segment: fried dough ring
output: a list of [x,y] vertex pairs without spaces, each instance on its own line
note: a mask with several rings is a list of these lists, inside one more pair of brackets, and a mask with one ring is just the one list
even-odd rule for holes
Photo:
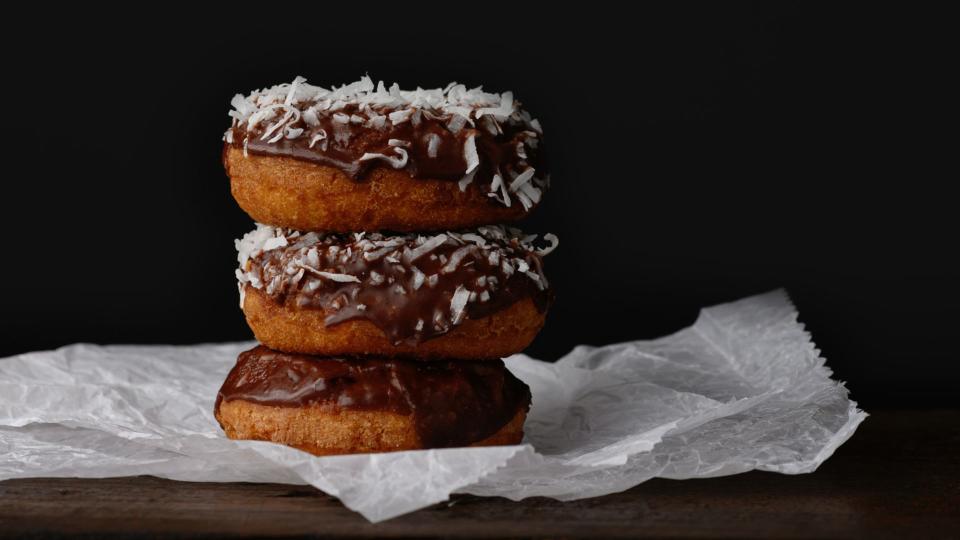
[[481,225],[516,221],[529,214],[518,201],[509,207],[502,206],[491,199],[473,183],[462,192],[457,181],[413,178],[405,171],[386,167],[376,167],[362,180],[353,180],[338,168],[293,158],[256,155],[244,156],[242,150],[229,146],[224,149],[224,164],[231,181],[231,192],[242,209],[257,222],[306,231],[343,232],[388,230],[399,232],[472,228]]
[[545,314],[538,311],[532,299],[525,298],[502,310],[480,319],[467,319],[447,333],[414,345],[402,343],[394,345],[378,327],[366,320],[350,320],[327,327],[323,321],[327,315],[323,310],[297,307],[272,300],[266,293],[247,284],[244,288],[243,310],[247,321],[258,341],[273,349],[285,352],[327,356],[350,355],[372,355],[420,359],[491,359],[504,357],[521,352],[531,343],[544,324]]
[[[388,411],[363,411],[349,410],[331,411],[315,406],[288,407],[265,405],[239,399],[220,403],[215,416],[230,439],[271,441],[294,447],[319,456],[327,455],[397,451],[425,449],[417,434],[412,417]],[[522,407],[509,422],[494,434],[469,446],[486,446],[520,444],[527,411]]]

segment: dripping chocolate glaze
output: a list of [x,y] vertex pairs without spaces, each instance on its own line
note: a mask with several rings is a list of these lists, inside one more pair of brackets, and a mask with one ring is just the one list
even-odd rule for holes
[[393,359],[343,359],[279,353],[263,346],[241,353],[219,392],[215,406],[218,411],[222,401],[243,400],[265,405],[288,407],[313,406],[328,410],[385,411],[412,417],[419,439],[424,446],[430,448],[465,446],[491,436],[508,423],[519,411],[528,409],[530,404],[529,388],[510,373],[501,361],[442,361],[426,363]]
[[[445,334],[467,318],[480,319],[529,298],[541,313],[545,312],[554,297],[543,273],[541,256],[514,239],[489,240],[483,247],[471,242],[460,243],[451,238],[410,262],[404,255],[405,244],[417,245],[413,236],[387,237],[370,235],[378,241],[365,244],[345,235],[318,235],[288,238],[289,246],[262,252],[251,259],[247,269],[273,301],[296,308],[321,309],[328,313],[325,322],[328,326],[351,320],[363,319],[375,324],[395,344],[403,342],[413,344]],[[303,266],[338,275],[355,277],[357,281],[335,281]],[[405,243],[390,246],[391,240]]]
[[[318,112],[318,125],[308,126],[302,118],[286,125],[292,129],[302,129],[312,134],[321,129],[328,134],[326,140],[314,141],[312,136],[284,137],[272,143],[273,136],[263,138],[270,123],[260,123],[250,130],[242,123],[230,128],[227,146],[245,150],[251,154],[291,157],[338,168],[354,180],[361,181],[375,166],[391,166],[381,159],[360,160],[367,153],[397,157],[396,147],[390,144],[391,139],[408,145],[402,147],[407,154],[407,161],[403,168],[413,177],[457,181],[464,178],[467,168],[463,149],[468,138],[473,135],[480,163],[473,178],[480,185],[489,185],[497,171],[508,181],[531,166],[535,169],[537,177],[544,179],[547,175],[541,137],[522,124],[496,122],[496,127],[481,128],[481,124],[495,121],[489,117],[480,118],[475,129],[467,125],[454,132],[449,127],[449,119],[417,112],[417,119],[395,124],[387,122],[380,128],[336,121],[335,117],[353,117],[360,109],[352,104],[335,111]],[[312,104],[307,103],[301,106],[304,110]]]

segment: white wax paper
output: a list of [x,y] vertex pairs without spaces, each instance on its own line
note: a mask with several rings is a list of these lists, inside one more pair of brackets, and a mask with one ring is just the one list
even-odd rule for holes
[[31,477],[103,477],[147,474],[187,481],[243,481],[312,484],[372,521],[384,520],[445,500],[454,492],[502,496],[517,500],[537,495],[569,500],[622,491],[654,477],[681,479],[727,475],[755,469],[792,474],[815,471],[853,432],[866,415],[848,397],[844,386],[833,379],[783,291],[704,309],[694,325],[664,338],[599,347],[580,346],[554,364],[519,355],[506,359],[509,369],[532,388],[533,400],[523,445],[321,457],[272,443],[227,440],[212,415],[216,393],[239,353],[253,343],[187,346],[102,346],[79,344],[52,351],[29,353],[0,360],[0,479]]

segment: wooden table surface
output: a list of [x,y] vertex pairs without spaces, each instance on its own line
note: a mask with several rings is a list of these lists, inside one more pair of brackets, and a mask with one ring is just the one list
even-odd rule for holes
[[793,476],[756,472],[722,478],[684,481],[654,480],[623,493],[566,503],[538,498],[515,503],[505,499],[458,496],[446,503],[374,525],[314,488],[274,484],[229,484],[177,482],[148,477],[105,479],[25,479],[0,482],[0,537],[52,538],[69,536],[95,538],[124,537],[232,538],[255,537],[562,537],[765,538],[769,537],[960,538],[960,410],[877,412],[868,418],[846,444],[815,473]]

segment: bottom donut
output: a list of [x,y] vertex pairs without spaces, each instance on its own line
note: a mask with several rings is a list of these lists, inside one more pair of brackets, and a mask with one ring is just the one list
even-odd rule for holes
[[385,358],[350,359],[287,354],[260,346],[240,354],[217,396],[214,415],[230,439],[264,440],[288,445],[318,455],[381,452],[451,447],[518,444],[523,438],[523,426],[531,398],[529,388],[507,370],[502,361],[419,361]]

